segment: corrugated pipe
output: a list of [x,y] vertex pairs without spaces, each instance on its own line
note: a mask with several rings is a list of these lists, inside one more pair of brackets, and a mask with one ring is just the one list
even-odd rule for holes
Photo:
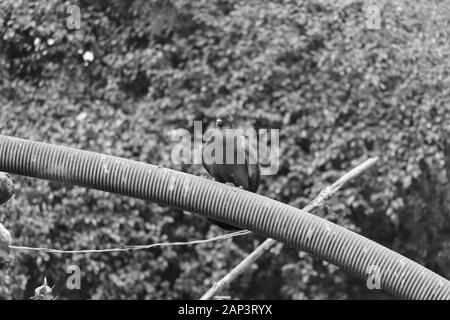
[[207,217],[237,226],[274,239],[312,254],[359,278],[366,279],[370,287],[381,289],[397,297],[407,299],[450,299],[450,282],[442,277],[409,259],[362,236],[307,212],[257,194],[207,179],[153,165],[92,152],[0,135],[0,171],[32,177],[63,182],[147,200],[202,214]]

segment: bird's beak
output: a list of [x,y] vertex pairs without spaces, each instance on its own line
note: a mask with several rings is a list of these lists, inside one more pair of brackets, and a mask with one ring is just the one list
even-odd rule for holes
[[217,119],[216,121],[216,125],[219,126],[222,124],[222,120],[221,119]]

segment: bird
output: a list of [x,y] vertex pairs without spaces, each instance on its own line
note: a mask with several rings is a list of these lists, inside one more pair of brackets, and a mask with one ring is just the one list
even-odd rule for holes
[[[241,135],[235,134],[232,116],[226,112],[222,112],[217,115],[216,122],[216,129],[221,131],[222,137],[222,161],[212,161],[205,156],[205,151],[210,144],[213,143],[212,138],[203,145],[202,159],[202,163],[207,172],[218,182],[225,183],[230,183],[237,187],[240,187],[248,191],[256,193],[260,183],[260,167],[257,158],[256,150],[248,143],[246,143],[246,138]],[[209,220],[223,229],[230,231],[242,229],[222,222],[210,219]],[[233,163],[227,163],[226,154],[233,154]],[[236,161],[240,159],[245,161]],[[249,160],[254,159],[254,161]]]

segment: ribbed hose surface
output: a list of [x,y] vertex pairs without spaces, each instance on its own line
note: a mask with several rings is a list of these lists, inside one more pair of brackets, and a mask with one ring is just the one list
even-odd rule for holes
[[260,195],[192,175],[148,164],[81,150],[0,135],[0,171],[32,177],[69,183],[147,200],[202,214],[210,218],[238,226],[277,240],[310,253],[335,265],[354,276],[365,279],[373,266],[379,271],[381,289],[398,297],[408,299],[450,299],[450,282],[444,278],[403,256],[349,230],[306,212]]

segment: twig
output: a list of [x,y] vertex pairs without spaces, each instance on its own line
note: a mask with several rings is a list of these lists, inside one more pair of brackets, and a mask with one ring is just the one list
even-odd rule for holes
[[[213,285],[199,300],[209,300],[219,293],[247,269],[260,257],[268,250],[278,242],[271,238],[267,239],[225,276]],[[331,185],[322,190],[318,196],[310,202],[302,209],[309,212],[320,206],[335,193],[346,183],[359,175],[374,165],[379,158],[375,157],[367,160],[348,172],[343,176]]]

